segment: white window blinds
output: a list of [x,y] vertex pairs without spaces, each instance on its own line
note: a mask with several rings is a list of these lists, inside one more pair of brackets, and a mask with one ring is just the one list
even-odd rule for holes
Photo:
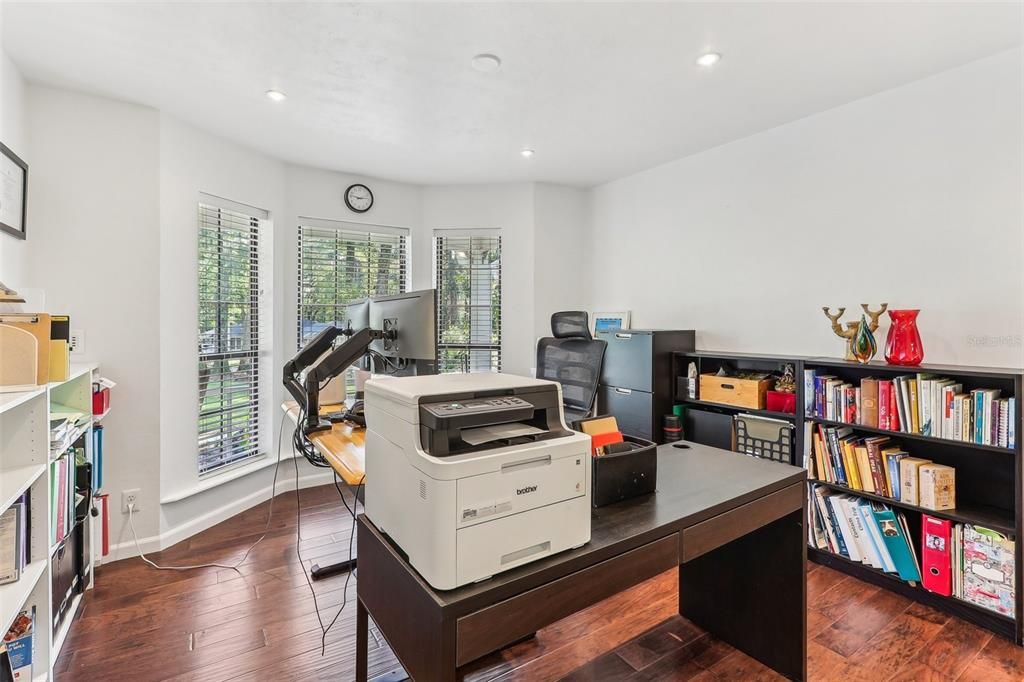
[[198,329],[199,377],[198,472],[204,474],[259,454],[259,361],[260,339],[259,301],[259,216],[249,215],[258,211],[230,210],[205,203],[199,203],[198,281],[199,286]]
[[438,296],[438,368],[440,372],[466,372],[501,371],[501,237],[496,229],[470,233],[459,231],[439,231],[435,233],[435,271]]
[[407,291],[407,233],[397,228],[376,228],[372,231],[330,225],[320,220],[318,224],[307,224],[299,227],[298,260],[298,346],[302,347],[307,341],[328,326],[345,324],[345,303],[373,296],[393,295]]

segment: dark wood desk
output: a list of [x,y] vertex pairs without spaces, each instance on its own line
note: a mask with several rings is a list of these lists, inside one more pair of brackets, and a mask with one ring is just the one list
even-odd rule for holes
[[806,490],[804,469],[691,443],[688,450],[666,445],[659,448],[657,493],[593,511],[591,542],[583,547],[542,559],[483,581],[447,592],[430,587],[364,515],[359,518],[357,539],[360,570],[357,588],[357,681],[367,680],[368,616],[372,617],[403,667],[414,680],[425,682],[457,680],[457,667],[517,641],[539,629],[678,565],[680,613],[701,627],[793,680],[806,679],[806,539],[805,518]]

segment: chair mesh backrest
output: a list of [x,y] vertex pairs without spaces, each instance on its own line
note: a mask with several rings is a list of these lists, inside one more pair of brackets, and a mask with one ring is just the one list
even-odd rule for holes
[[564,311],[555,313],[551,316],[551,323],[552,333],[554,337],[559,339],[574,338],[579,338],[588,340],[592,339],[589,327],[588,314],[584,311]]
[[592,339],[589,330],[586,312],[555,313],[552,317],[552,330],[556,338],[547,337],[540,340],[538,346],[537,375],[540,378],[561,383],[564,405],[589,412],[594,402],[606,347],[606,341]]

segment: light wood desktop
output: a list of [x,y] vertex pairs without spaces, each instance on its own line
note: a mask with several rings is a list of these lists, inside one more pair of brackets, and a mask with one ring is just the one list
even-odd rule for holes
[[[312,434],[308,438],[317,450],[330,464],[333,470],[350,486],[358,486],[365,482],[365,428],[354,425],[348,422],[341,422],[332,425],[330,430]],[[286,401],[282,407],[294,423],[298,423],[299,407],[295,401]],[[320,415],[339,411],[345,408],[343,404],[320,405]]]

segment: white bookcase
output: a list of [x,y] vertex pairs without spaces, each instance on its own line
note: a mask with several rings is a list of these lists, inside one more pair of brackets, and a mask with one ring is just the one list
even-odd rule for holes
[[[21,393],[0,393],[0,513],[4,512],[27,490],[31,491],[29,554],[28,565],[18,581],[0,586],[0,637],[22,610],[35,608],[35,626],[33,642],[33,682],[52,679],[53,666],[80,604],[81,594],[75,594],[58,627],[54,630],[52,560],[61,543],[51,543],[53,521],[49,514],[50,463],[60,457],[63,451],[51,452],[49,426],[51,404],[57,403],[92,415],[92,384],[97,365],[73,365],[68,379]],[[92,516],[87,515],[83,530],[90,556],[86,557],[85,587],[91,589],[97,546],[92,540],[96,524]],[[87,460],[94,461],[92,430],[95,418],[77,432],[71,444],[85,445]]]

